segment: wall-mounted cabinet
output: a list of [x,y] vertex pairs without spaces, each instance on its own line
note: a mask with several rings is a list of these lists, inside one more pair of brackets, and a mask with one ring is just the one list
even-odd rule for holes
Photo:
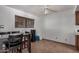
[[76,11],[75,15],[76,13],[76,25],[79,25],[79,11]]
[[32,19],[24,17],[18,16],[16,14],[15,19],[15,28],[34,28],[34,19]]

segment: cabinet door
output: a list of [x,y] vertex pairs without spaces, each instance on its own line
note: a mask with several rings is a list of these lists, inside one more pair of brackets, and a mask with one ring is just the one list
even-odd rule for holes
[[79,51],[79,35],[76,35],[76,47]]
[[79,25],[79,11],[77,11],[76,14],[76,25]]

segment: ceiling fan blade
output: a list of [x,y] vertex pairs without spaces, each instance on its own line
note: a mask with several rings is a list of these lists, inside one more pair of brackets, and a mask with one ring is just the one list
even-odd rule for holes
[[51,10],[47,5],[45,6],[44,7],[44,14],[47,15],[51,13],[49,12],[53,13],[51,12],[58,12],[54,10]]
[[53,12],[57,12],[57,11],[49,9],[50,8],[45,8],[48,10]]

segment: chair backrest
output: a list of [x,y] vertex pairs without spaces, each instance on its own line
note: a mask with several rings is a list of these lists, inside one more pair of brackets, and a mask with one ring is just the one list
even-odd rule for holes
[[10,35],[8,40],[9,44],[9,48],[12,47],[19,45],[21,45],[23,36],[22,34],[20,35]]
[[0,32],[0,35],[3,35],[10,34],[10,32]]
[[0,32],[0,37],[1,39],[8,38],[8,37],[10,33],[11,32]]
[[9,42],[14,42],[18,40],[20,40],[21,42],[23,35],[21,34],[19,35],[9,35],[9,40],[8,38]]
[[11,34],[20,33],[19,31],[12,31],[10,32]]
[[25,31],[26,34],[30,32],[26,31]]

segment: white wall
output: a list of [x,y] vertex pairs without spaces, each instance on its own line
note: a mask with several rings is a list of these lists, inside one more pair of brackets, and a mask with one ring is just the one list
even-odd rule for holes
[[72,10],[69,10],[61,12],[56,13],[46,16],[40,16],[38,17],[34,15],[21,11],[8,7],[4,6],[0,6],[0,25],[4,25],[6,27],[4,29],[0,29],[0,33],[2,31],[10,31],[14,30],[27,31],[31,31],[29,30],[33,28],[15,28],[15,15],[17,15],[25,17],[34,18],[35,20],[35,25],[34,25],[38,35],[40,35],[41,40],[43,38],[41,37],[48,39],[56,41],[65,43],[73,45],[75,45],[75,30],[74,32],[75,28],[75,14],[73,13],[76,13]]
[[67,10],[67,11],[60,12],[51,14],[52,15],[48,15],[45,17],[43,25],[44,25],[42,28],[43,32],[42,30],[43,33],[42,36],[43,34],[43,38],[56,41],[59,42],[65,43],[73,45],[75,45],[75,11],[71,10]]
[[32,14],[31,14],[18,10],[5,6],[0,6],[0,25],[4,25],[4,29],[0,29],[0,33],[2,31],[11,31],[15,30],[26,31],[31,31],[29,30],[34,28],[16,28],[15,27],[15,15],[17,15],[21,16],[35,19],[35,22],[34,29],[38,30],[37,31],[37,33],[39,36],[41,32],[40,31],[39,27],[40,23],[39,20],[40,18]]

